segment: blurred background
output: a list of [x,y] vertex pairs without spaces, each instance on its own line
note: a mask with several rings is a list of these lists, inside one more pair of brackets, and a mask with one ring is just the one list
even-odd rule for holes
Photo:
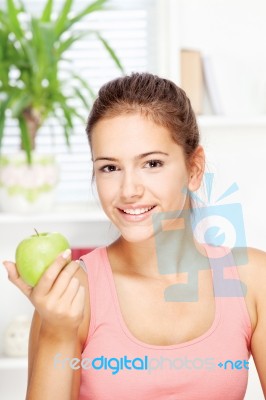
[[[212,190],[205,202],[211,205],[218,204],[218,198],[233,184],[239,189],[223,199],[225,204],[238,203],[242,207],[246,245],[266,250],[264,235],[266,192],[265,186],[266,124],[266,2],[262,0],[110,0],[103,1],[23,0],[24,9],[17,1],[0,0],[0,258],[14,260],[14,252],[18,242],[34,233],[34,228],[41,232],[59,231],[68,238],[77,258],[89,249],[109,243],[115,238],[116,232],[100,209],[95,188],[91,181],[91,156],[85,132],[86,119],[93,100],[100,86],[107,81],[125,73],[148,71],[173,80],[187,92],[197,116],[207,160],[207,172],[213,174]],[[4,269],[0,269],[0,397],[5,400],[19,400],[24,398],[27,368],[25,339],[32,312],[31,304],[8,282]],[[252,360],[246,400],[264,399]],[[228,232],[228,244],[234,245]],[[226,232],[227,224],[219,227]],[[203,191],[198,194],[203,197],[207,194]]]

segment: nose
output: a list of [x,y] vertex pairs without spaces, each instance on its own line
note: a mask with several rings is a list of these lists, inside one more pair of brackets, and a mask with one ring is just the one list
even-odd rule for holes
[[122,178],[121,185],[121,197],[125,202],[125,200],[129,200],[135,197],[138,198],[142,196],[144,192],[144,187],[143,182],[142,182],[140,177],[133,171],[124,171]]

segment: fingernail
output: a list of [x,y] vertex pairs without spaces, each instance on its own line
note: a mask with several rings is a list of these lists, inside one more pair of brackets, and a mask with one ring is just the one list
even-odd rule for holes
[[71,253],[71,251],[72,250],[69,249],[65,250],[63,254],[62,253],[62,257],[65,259],[68,259]]

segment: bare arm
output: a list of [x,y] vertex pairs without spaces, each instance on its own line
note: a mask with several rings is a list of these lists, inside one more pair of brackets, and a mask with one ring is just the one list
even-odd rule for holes
[[52,398],[60,400],[78,400],[80,381],[80,369],[75,369],[76,365],[72,360],[76,358],[81,359],[82,348],[88,331],[88,305],[84,306],[88,297],[85,273],[80,268],[76,262],[70,262],[60,256],[47,270],[35,288],[28,287],[20,278],[13,263],[4,263],[9,273],[9,279],[28,297],[35,307],[35,311],[32,323],[29,346],[29,360],[27,400],[45,400]]
[[[26,400],[42,400],[52,398],[70,400],[78,399],[79,385],[73,387],[73,381],[75,380],[78,384],[80,379],[74,379],[75,374],[79,378],[80,371],[71,368],[71,362],[67,362],[67,360],[72,360],[77,357],[80,359],[80,353],[77,352],[77,347],[76,342],[77,338],[73,331],[73,336],[69,335],[65,338],[59,338],[47,331],[41,327],[38,340],[38,345],[33,360],[31,372],[29,379]],[[73,397],[73,392],[75,392],[75,397]]]

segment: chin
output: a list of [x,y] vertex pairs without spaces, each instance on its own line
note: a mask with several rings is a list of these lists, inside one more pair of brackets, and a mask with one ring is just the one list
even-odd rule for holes
[[133,227],[135,228],[125,229],[120,229],[121,236],[122,236],[125,241],[132,243],[142,243],[148,240],[154,240],[154,232],[153,227],[148,228],[146,227]]

